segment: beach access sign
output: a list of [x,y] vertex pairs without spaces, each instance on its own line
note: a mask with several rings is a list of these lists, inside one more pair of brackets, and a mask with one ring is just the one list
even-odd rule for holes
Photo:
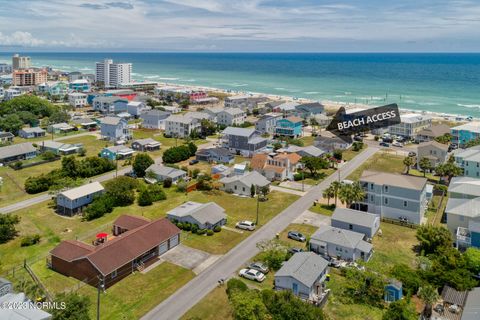
[[344,140],[351,140],[351,135],[354,134],[387,127],[401,122],[399,110],[397,104],[390,104],[387,105],[350,113],[346,113],[345,107],[342,107],[338,110],[330,124],[328,125],[327,130],[331,132]]

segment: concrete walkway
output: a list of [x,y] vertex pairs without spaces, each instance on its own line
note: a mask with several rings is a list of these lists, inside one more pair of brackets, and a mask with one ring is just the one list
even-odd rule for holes
[[331,217],[306,210],[298,217],[293,221],[293,223],[300,224],[306,224],[311,225],[317,227],[319,227],[323,225],[330,225]]

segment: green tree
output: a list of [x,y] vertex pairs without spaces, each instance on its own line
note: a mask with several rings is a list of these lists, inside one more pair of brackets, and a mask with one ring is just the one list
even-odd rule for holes
[[450,160],[446,162],[446,163],[438,165],[435,169],[435,171],[438,175],[443,176],[447,176],[449,182],[453,177],[461,175],[463,171],[462,168],[458,167],[453,161]]
[[423,173],[424,177],[426,177],[426,174],[427,170],[431,170],[432,168],[432,167],[431,163],[429,159],[423,156],[419,162],[419,166]]
[[426,254],[436,253],[443,250],[447,247],[451,247],[452,241],[453,241],[452,236],[449,230],[445,228],[440,226],[423,225],[418,228],[416,233],[416,237],[419,242],[420,249]]
[[404,158],[403,163],[405,165],[406,169],[406,174],[409,174],[409,171],[411,167],[414,163],[414,158],[409,156],[408,156]]
[[144,177],[146,173],[147,168],[153,164],[154,164],[154,161],[148,154],[144,153],[140,153],[135,156],[132,166],[135,173],[138,177]]
[[293,319],[312,320],[321,320],[325,319],[322,309],[317,306],[307,303],[295,296],[290,290],[276,291],[269,289],[261,291],[262,296],[262,300],[267,309],[268,313],[272,319],[287,320]]
[[256,192],[256,188],[254,184],[252,184],[250,188],[250,193],[252,198],[255,196]]
[[62,170],[65,175],[72,178],[77,177],[78,173],[77,170],[78,162],[75,158],[74,156],[67,156],[62,158]]
[[135,199],[135,195],[134,190],[138,188],[138,181],[133,178],[125,176],[120,176],[116,178],[109,181],[105,184],[105,192],[115,200],[114,205],[117,206],[127,206],[133,203]]
[[352,204],[362,200],[365,198],[365,193],[359,182],[355,182],[351,184],[341,184],[341,186],[339,190],[338,195],[339,198],[342,203],[346,203],[346,204],[349,209]]
[[343,156],[343,151],[338,149],[337,149],[333,151],[333,158],[335,158],[337,160],[342,160]]
[[287,253],[287,249],[284,244],[277,239],[270,240],[264,240],[257,243],[257,247],[261,252],[261,260],[265,262],[271,270],[278,270],[282,265],[285,259]]
[[327,205],[329,205],[330,199],[335,197],[335,191],[332,186],[331,184],[330,186],[323,191],[322,196],[323,198],[327,199]]
[[303,157],[300,161],[305,167],[305,168],[309,170],[312,177],[316,177],[319,170],[328,168],[328,162],[326,159],[319,157],[314,157],[306,156],[308,157]]
[[436,289],[430,285],[425,285],[420,288],[417,295],[424,302],[425,306],[423,311],[423,315],[428,319],[431,317],[432,313],[432,307],[435,302],[440,298]]
[[479,249],[474,247],[470,247],[465,251],[463,255],[465,259],[467,269],[471,271],[472,273],[476,275],[480,274],[480,251]]
[[153,198],[151,192],[146,188],[139,193],[139,195],[137,201],[139,206],[147,206],[152,205],[153,201]]
[[3,131],[10,132],[15,135],[17,135],[19,130],[23,127],[23,123],[19,116],[16,114],[8,114],[1,118],[0,119],[0,127],[1,127]]
[[450,133],[445,133],[445,134],[439,137],[436,137],[435,140],[436,141],[443,144],[447,144],[450,143],[452,137]]
[[53,316],[51,320],[90,320],[89,311],[91,305],[91,301],[87,296],[83,296],[75,293],[66,294],[62,293],[55,297],[55,301],[59,304],[64,303],[66,308],[57,308],[49,310]]
[[337,206],[337,202],[339,191],[342,185],[340,181],[333,181],[330,186],[332,189],[334,194],[335,206]]
[[414,320],[418,319],[415,309],[414,305],[412,305],[410,301],[406,299],[403,299],[390,303],[386,311],[381,318],[384,320]]
[[233,307],[233,312],[235,320],[262,320],[266,318],[267,312],[266,308],[264,304],[258,291],[251,290],[243,291],[238,290],[232,292],[229,299]]
[[15,237],[16,237],[18,233],[15,227],[20,221],[20,219],[17,215],[5,214],[0,214],[0,244],[5,243],[11,240]]

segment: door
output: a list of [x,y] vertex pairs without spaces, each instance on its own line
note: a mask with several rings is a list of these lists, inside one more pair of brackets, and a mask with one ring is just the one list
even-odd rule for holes
[[159,255],[161,255],[166,252],[168,251],[168,243],[166,240],[164,243],[160,244],[159,249]]
[[179,235],[176,235],[170,239],[170,249],[178,245],[179,243]]
[[298,295],[298,285],[297,283],[293,283],[292,286],[292,290],[294,295]]

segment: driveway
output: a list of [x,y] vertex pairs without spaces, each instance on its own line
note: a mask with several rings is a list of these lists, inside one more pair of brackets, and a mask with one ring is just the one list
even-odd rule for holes
[[193,269],[202,263],[210,257],[210,254],[206,252],[188,247],[181,244],[161,255],[161,259],[172,263],[188,269]]
[[313,186],[308,184],[303,184],[303,188],[301,182],[291,181],[284,181],[280,183],[279,186],[282,187],[299,190],[300,191],[306,191],[310,190]]
[[324,215],[312,212],[308,210],[306,210],[298,217],[293,221],[293,223],[300,224],[306,224],[311,225],[317,227],[319,227],[323,225],[330,225],[331,219],[331,217],[329,216]]

